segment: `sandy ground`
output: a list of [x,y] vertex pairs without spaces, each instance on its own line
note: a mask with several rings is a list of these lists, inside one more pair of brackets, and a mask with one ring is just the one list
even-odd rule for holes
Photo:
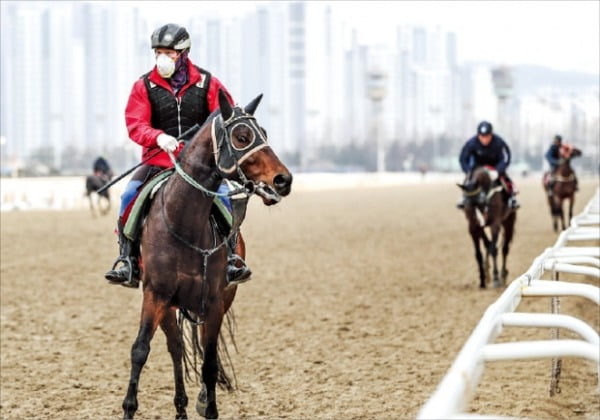
[[[232,353],[239,387],[235,393],[217,392],[221,418],[413,419],[439,383],[487,307],[496,300],[502,290],[479,290],[473,251],[463,214],[454,207],[460,191],[450,182],[355,190],[295,192],[277,207],[265,208],[254,198],[243,228],[254,279],[239,288],[235,304],[238,352]],[[115,215],[93,219],[87,211],[61,212],[17,212],[1,214],[1,365],[0,414],[3,419],[119,418],[129,376],[129,352],[138,328],[141,291],[108,285],[102,277],[116,256]],[[597,373],[594,363],[567,358],[563,362],[562,393],[552,399],[548,395],[550,360],[489,363],[468,409],[486,414],[539,418],[599,419],[600,413]],[[521,191],[516,236],[508,261],[511,279],[526,271],[535,257],[556,240],[538,178],[519,181]],[[141,378],[138,419],[174,418],[172,369],[163,334],[158,332]],[[598,307],[580,298],[562,298],[562,313],[577,315],[600,331]],[[550,338],[549,330],[506,329],[498,339]],[[599,182],[582,180],[575,213],[590,200]],[[547,312],[550,304],[548,298],[529,298],[517,310]],[[195,384],[186,385],[191,402],[199,390]],[[573,276],[573,280],[599,285],[596,279]],[[187,414],[199,419],[191,403]]]

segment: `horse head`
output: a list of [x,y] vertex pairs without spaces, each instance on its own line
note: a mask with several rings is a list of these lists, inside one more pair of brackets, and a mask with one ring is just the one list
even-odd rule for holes
[[456,184],[463,190],[463,195],[468,203],[474,206],[486,204],[489,192],[492,188],[497,177],[497,173],[493,168],[485,167],[478,167],[473,170],[464,182],[463,184]]
[[218,91],[221,114],[212,120],[212,133],[213,151],[217,168],[222,177],[240,182],[250,191],[254,192],[262,198],[265,205],[275,204],[291,192],[292,175],[273,151],[268,143],[266,132],[262,127],[257,124],[254,113],[262,98],[262,94],[258,96],[243,108],[238,106],[232,107],[222,91]]
[[573,158],[581,156],[582,154],[581,150],[574,147],[573,145],[569,144],[562,144],[559,150],[559,155],[561,159],[568,161]]

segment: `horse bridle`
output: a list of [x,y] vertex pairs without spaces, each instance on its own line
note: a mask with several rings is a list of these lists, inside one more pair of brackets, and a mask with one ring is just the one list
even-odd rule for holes
[[[471,191],[464,191],[463,194],[470,202],[474,202],[478,205],[482,205],[487,208],[491,199],[496,192],[502,191],[503,187],[501,183],[491,187],[487,192],[482,189],[481,185],[477,184],[477,188]],[[469,183],[473,183],[473,180],[469,179]]]
[[[255,193],[265,198],[278,202],[280,198],[269,186],[262,182],[256,183],[246,177],[240,166],[246,159],[259,150],[269,146],[265,132],[256,122],[255,117],[243,111],[237,106],[228,120],[224,121],[221,115],[217,115],[211,122],[211,133],[215,163],[220,175],[225,179],[235,171],[242,184],[226,193],[221,193],[209,190],[184,171],[172,152],[167,152],[176,171],[186,182],[206,195],[216,197],[230,197],[242,194],[248,197]],[[254,138],[251,144],[241,149],[235,148],[232,139],[233,130],[240,124],[244,124],[252,130]]]

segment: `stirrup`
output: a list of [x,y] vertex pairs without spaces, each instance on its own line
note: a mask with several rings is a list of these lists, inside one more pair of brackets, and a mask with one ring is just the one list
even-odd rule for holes
[[124,280],[120,278],[117,279],[109,277],[107,272],[104,277],[112,284],[119,284],[125,287],[134,288],[139,288],[139,268],[136,268],[133,261],[130,256],[119,256],[113,264],[112,269],[108,272],[117,272],[116,267],[121,263],[125,266],[120,268],[128,267],[128,278]]

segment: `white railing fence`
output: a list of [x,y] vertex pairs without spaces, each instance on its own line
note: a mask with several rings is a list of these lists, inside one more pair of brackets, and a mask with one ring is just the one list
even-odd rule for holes
[[[571,316],[558,314],[559,296],[581,296],[600,306],[600,289],[593,285],[559,280],[559,273],[568,273],[600,278],[600,246],[570,246],[567,242],[584,241],[600,241],[600,188],[583,211],[572,219],[570,226],[559,235],[554,246],[545,250],[524,274],[513,281],[493,304],[489,306],[434,393],[421,409],[417,419],[490,418],[483,415],[465,412],[469,396],[477,387],[486,362],[500,360],[554,358],[550,391],[551,396],[556,391],[560,369],[560,357],[579,357],[595,361],[598,367],[598,378],[600,383],[600,339],[597,331],[586,323]],[[493,343],[505,326],[553,327],[553,339],[548,340]],[[515,312],[523,296],[543,296],[552,297],[552,313],[531,313]],[[578,334],[582,339],[558,339],[558,328],[568,329]],[[545,270],[552,274],[552,280],[541,280]]]

